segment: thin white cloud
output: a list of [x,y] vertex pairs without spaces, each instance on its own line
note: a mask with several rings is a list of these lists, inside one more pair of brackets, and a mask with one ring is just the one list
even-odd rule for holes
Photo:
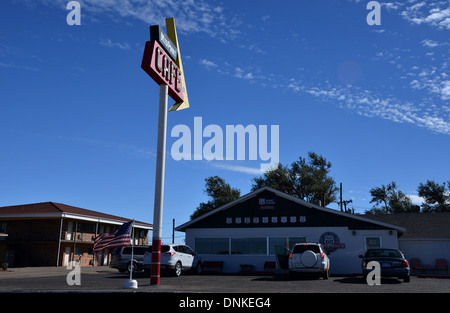
[[[265,86],[271,86],[275,88],[284,88],[292,92],[308,94],[321,99],[322,101],[335,103],[342,109],[351,110],[362,116],[389,120],[394,122],[411,124],[438,133],[450,135],[450,111],[447,106],[436,104],[434,100],[445,101],[450,99],[450,76],[446,75],[448,62],[444,61],[440,67],[423,65],[410,68],[407,77],[411,79],[409,86],[412,90],[421,90],[429,91],[420,99],[409,101],[393,96],[388,96],[369,90],[350,85],[345,86],[337,85],[331,85],[323,86],[294,78],[287,79],[282,76],[264,75],[259,68],[252,68],[259,73],[254,74],[250,67],[246,69],[234,67],[227,62],[214,67],[218,73],[242,79]],[[374,60],[380,60],[392,64],[398,68],[404,67],[400,62],[403,58],[391,52],[387,53],[379,52]],[[400,51],[404,54],[408,51]],[[426,98],[428,93],[430,97]]]
[[421,204],[425,203],[425,199],[417,195],[408,195],[406,196],[410,198],[412,203],[417,205],[421,205]]
[[[369,117],[376,117],[392,121],[398,123],[407,123],[430,130],[436,133],[446,134],[450,134],[450,115],[445,107],[433,106],[422,108],[414,103],[392,97],[388,98],[375,94],[369,90],[365,90],[350,86],[345,87],[334,87],[324,88],[316,87],[308,88],[302,87],[290,88],[294,91],[298,90],[320,98],[326,101],[337,101],[341,108],[351,110],[362,116]],[[450,92],[450,82],[440,91],[447,97]]]
[[156,157],[156,153],[152,150],[146,148],[133,145],[114,142],[108,142],[100,140],[97,140],[89,138],[78,137],[62,136],[50,136],[42,134],[37,133],[33,133],[33,135],[44,137],[50,137],[62,140],[84,144],[92,146],[98,148],[105,148],[114,150],[118,151],[140,158],[147,159]]
[[444,61],[439,67],[434,65],[422,68],[420,71],[410,72],[409,74],[413,79],[410,83],[411,88],[418,90],[422,90],[424,89],[428,91],[430,95],[434,95],[439,97],[442,101],[450,100],[450,76],[446,73],[448,73],[448,62]]
[[114,42],[110,39],[100,39],[100,45],[111,48],[115,48],[113,47],[119,48],[123,50],[127,50],[131,49],[131,46],[127,43]]
[[254,79],[254,74],[253,76],[252,72],[246,72],[242,69],[240,67],[236,67],[235,70],[235,77],[242,79],[245,79],[250,80]]
[[[178,32],[183,33],[205,33],[212,37],[218,37],[222,41],[226,41],[233,38],[240,33],[238,26],[242,23],[238,17],[229,12],[226,13],[223,7],[206,0],[186,0],[182,1],[176,0],[79,0],[82,12],[87,12],[91,18],[102,16],[107,16],[119,22],[122,18],[133,18],[151,25],[165,25],[165,17],[174,17]],[[66,9],[67,0],[40,0],[45,5],[57,6],[62,9]]]
[[430,2],[429,3],[422,1],[423,2],[416,3],[410,6],[406,7],[406,9],[401,12],[401,16],[405,19],[415,24],[420,25],[429,25],[435,27],[439,29],[450,29],[450,4],[448,1]]
[[236,172],[247,174],[256,175],[262,175],[264,172],[260,170],[262,169],[232,164],[227,163],[223,162],[219,163],[210,161],[210,165],[216,168]]
[[394,10],[396,10],[400,8],[405,4],[397,1],[395,2],[385,3],[381,3],[381,6],[385,8],[389,11]]
[[422,41],[421,44],[426,47],[431,48],[437,47],[441,45],[437,42],[429,39],[426,39]]
[[39,69],[32,67],[22,65],[18,65],[7,63],[0,63],[0,67],[8,68],[21,69],[31,71],[40,71]]
[[441,90],[440,88],[441,98],[444,100],[450,100],[450,80],[448,80],[441,83]]
[[216,68],[218,65],[215,63],[209,60],[203,59],[198,62],[206,68],[209,69]]

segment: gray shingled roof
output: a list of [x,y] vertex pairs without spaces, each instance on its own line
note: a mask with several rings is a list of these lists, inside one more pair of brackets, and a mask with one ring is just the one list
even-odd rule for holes
[[413,213],[391,214],[369,214],[361,215],[367,218],[386,223],[397,225],[406,228],[406,231],[401,238],[436,238],[444,239],[442,238],[450,239],[450,212],[446,213]]

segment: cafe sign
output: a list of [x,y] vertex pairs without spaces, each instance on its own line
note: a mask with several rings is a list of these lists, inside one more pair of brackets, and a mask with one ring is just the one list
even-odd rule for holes
[[159,85],[165,84],[168,85],[168,95],[176,102],[183,102],[184,98],[183,93],[183,88],[182,84],[181,71],[171,57],[156,40],[146,42],[141,68]]
[[[164,189],[165,160],[168,98],[169,96],[176,102],[168,111],[177,111],[183,109],[190,107],[189,106],[180,52],[174,19],[172,18],[166,18],[167,35],[158,25],[150,27],[150,41],[146,41],[141,67],[160,87],[159,97],[158,132],[157,147],[156,170],[153,228],[150,285],[159,285],[160,281],[160,269],[162,230],[163,197]],[[137,281],[132,284],[137,286]]]
[[331,252],[335,252],[337,249],[341,249],[345,248],[345,244],[344,243],[340,243],[340,239],[339,238],[335,233],[331,232],[325,232],[320,236],[319,241],[319,242],[327,253]]

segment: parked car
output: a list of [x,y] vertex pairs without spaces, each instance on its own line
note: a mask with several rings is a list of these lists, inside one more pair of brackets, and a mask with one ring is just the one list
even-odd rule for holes
[[151,250],[148,246],[142,247],[143,246],[133,247],[133,262],[131,262],[131,252],[132,246],[123,247],[115,248],[112,255],[111,260],[109,267],[112,268],[116,268],[122,273],[127,271],[130,272],[130,270],[137,271],[143,271],[143,265],[144,253],[150,249]]
[[[178,244],[172,244],[168,245],[161,245],[161,252],[160,269],[163,271],[170,271],[173,275],[177,276],[181,275],[182,271],[186,271],[190,270],[197,274],[200,274],[203,268],[203,262],[196,252],[192,250],[189,246]],[[151,246],[149,251],[144,254],[144,258],[143,262],[144,270],[148,276],[151,270]]]
[[288,263],[289,269],[289,273],[291,277],[295,276],[298,273],[317,273],[321,275],[324,279],[328,279],[330,272],[330,261],[323,248],[320,243],[302,243],[300,244],[295,244],[290,254]]
[[404,255],[401,251],[397,249],[392,249],[378,248],[376,249],[368,249],[365,254],[359,256],[362,260],[361,266],[364,279],[366,279],[369,272],[373,271],[371,268],[367,269],[367,264],[372,261],[379,262],[380,266],[381,277],[397,277],[404,280],[404,282],[410,282],[410,268],[409,264]]

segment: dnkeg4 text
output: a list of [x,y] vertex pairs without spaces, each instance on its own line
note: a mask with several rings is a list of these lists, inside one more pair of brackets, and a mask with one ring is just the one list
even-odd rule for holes
[[224,308],[269,308],[271,305],[270,298],[237,297],[228,298],[228,297],[223,298],[222,302],[218,301],[201,299],[194,299],[187,297],[185,299],[181,299],[179,303],[179,308],[198,308],[205,309],[208,311],[214,306],[220,306]]
[[223,307],[226,308],[261,308],[266,307],[266,308],[270,307],[270,298],[236,298],[232,297],[234,298],[223,298]]

